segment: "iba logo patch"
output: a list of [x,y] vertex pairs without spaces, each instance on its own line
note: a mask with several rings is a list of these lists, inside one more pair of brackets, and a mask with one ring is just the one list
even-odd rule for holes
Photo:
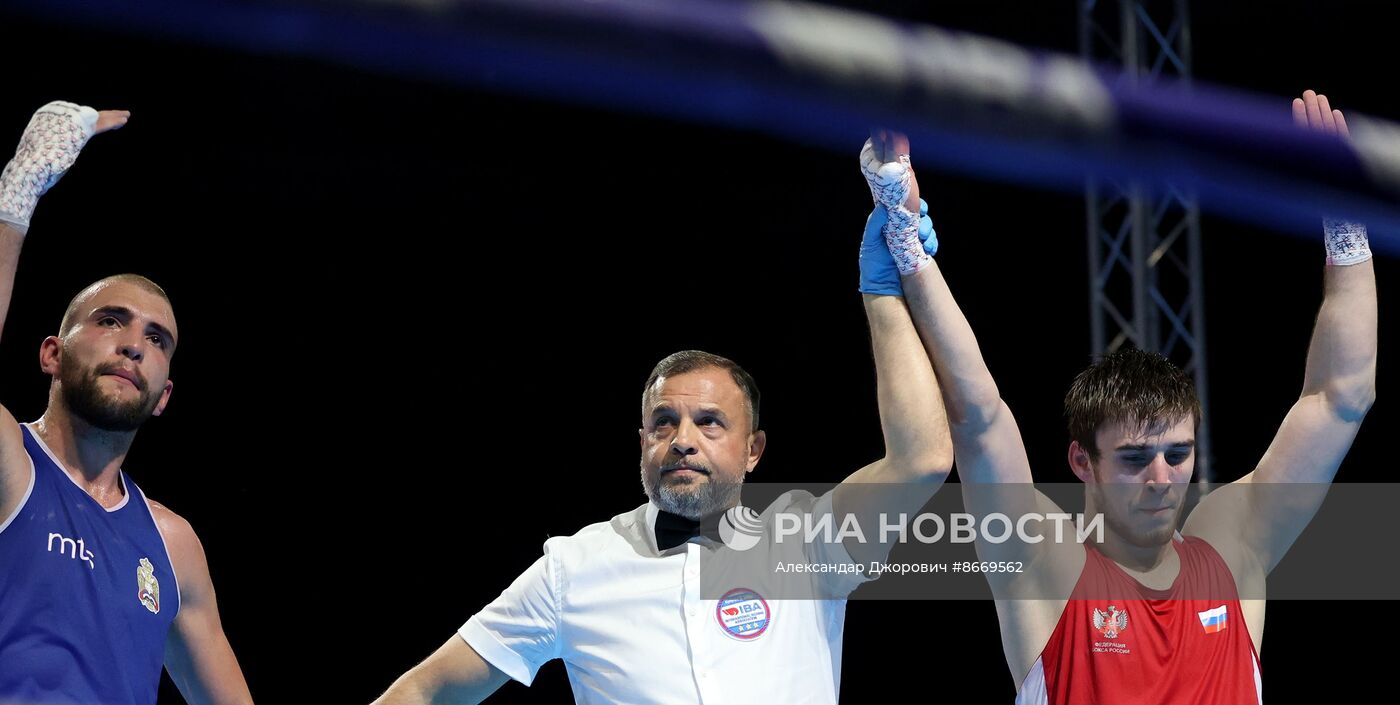
[[138,591],[138,599],[152,614],[158,614],[160,610],[159,593],[159,584],[154,575],[154,566],[147,558],[142,557],[139,562],[137,573]]
[[753,641],[766,632],[771,625],[772,615],[769,605],[757,592],[746,588],[736,588],[725,593],[717,602],[716,617],[720,627],[728,636],[740,641]]

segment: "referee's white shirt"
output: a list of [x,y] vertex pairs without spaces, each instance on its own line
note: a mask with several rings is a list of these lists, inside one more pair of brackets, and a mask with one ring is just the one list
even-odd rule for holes
[[[589,705],[637,705],[835,704],[838,700],[845,597],[866,579],[863,573],[816,573],[823,592],[840,599],[766,599],[767,625],[757,637],[739,638],[723,624],[716,599],[702,599],[699,564],[703,553],[718,548],[706,538],[697,538],[665,552],[657,552],[654,530],[658,509],[650,503],[606,522],[589,525],[573,536],[549,538],[544,545],[544,555],[458,632],[487,662],[528,686],[543,663],[556,658],[564,660],[576,702]],[[806,563],[848,564],[853,562],[839,542],[805,544],[791,540],[763,547],[771,557]],[[819,516],[831,513],[831,492],[817,498],[806,492],[787,492],[763,512],[769,522],[774,511],[800,511]]]

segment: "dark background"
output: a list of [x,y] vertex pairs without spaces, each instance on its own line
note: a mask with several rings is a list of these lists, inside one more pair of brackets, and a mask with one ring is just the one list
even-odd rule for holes
[[[367,702],[438,645],[539,555],[541,542],[641,504],[636,433],[639,387],[656,359],[680,348],[701,348],[739,360],[761,383],[769,448],[754,481],[835,481],[883,452],[854,256],[870,196],[857,170],[858,133],[846,153],[823,152],[766,135],[461,88],[267,53],[247,53],[0,12],[6,62],[0,110],[0,144],[14,144],[34,108],[54,98],[134,111],[128,128],[99,138],[37,210],[0,351],[4,402],[23,420],[42,414],[48,381],[34,363],[39,340],[55,330],[66,301],[90,280],[121,271],[143,272],[168,288],[181,320],[170,411],[144,428],[125,466],[148,493],[189,519],[205,543],[228,634],[259,702]],[[914,160],[943,245],[938,258],[1022,427],[1039,480],[1070,481],[1059,404],[1068,383],[1089,357],[1083,198],[949,175],[914,144]],[[1232,480],[1253,467],[1300,388],[1310,325],[1320,298],[1322,246],[1209,217],[1204,222],[1211,414],[1217,476]],[[1328,93],[1336,107],[1400,119],[1391,40],[1382,2],[1199,3],[1192,9],[1197,78],[1278,96],[1280,112],[1306,87]],[[965,701],[1010,702],[1013,695],[990,602],[854,602],[849,606],[842,676],[846,703],[963,692]],[[1389,665],[1395,618],[1388,603],[1271,602],[1262,658],[1266,689],[1275,699],[1324,677],[1337,699],[1369,693]],[[995,0],[935,2],[879,2],[879,12],[1072,53],[1077,47],[1074,3]],[[1380,260],[1382,353],[1379,400],[1338,481],[1390,481],[1391,365],[1393,260]],[[529,690],[509,683],[491,702],[568,702],[566,671],[552,662]]]

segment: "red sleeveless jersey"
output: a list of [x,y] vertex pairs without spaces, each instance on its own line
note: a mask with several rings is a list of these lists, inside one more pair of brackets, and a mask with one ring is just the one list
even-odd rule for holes
[[1262,702],[1258,656],[1246,628],[1233,576],[1220,555],[1201,538],[1186,536],[1172,541],[1180,559],[1180,572],[1169,590],[1152,590],[1141,585],[1112,560],[1086,545],[1086,564],[1053,633],[1018,693],[1017,705],[1257,705]]

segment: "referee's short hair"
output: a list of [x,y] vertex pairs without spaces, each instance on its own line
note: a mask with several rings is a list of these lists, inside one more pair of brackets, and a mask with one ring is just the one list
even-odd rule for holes
[[716,368],[726,370],[745,395],[746,406],[751,418],[751,433],[759,429],[760,392],[752,376],[736,363],[727,358],[699,350],[687,350],[671,354],[657,363],[645,383],[642,400],[644,415],[648,396],[657,380],[663,377],[669,377],[704,369]]

